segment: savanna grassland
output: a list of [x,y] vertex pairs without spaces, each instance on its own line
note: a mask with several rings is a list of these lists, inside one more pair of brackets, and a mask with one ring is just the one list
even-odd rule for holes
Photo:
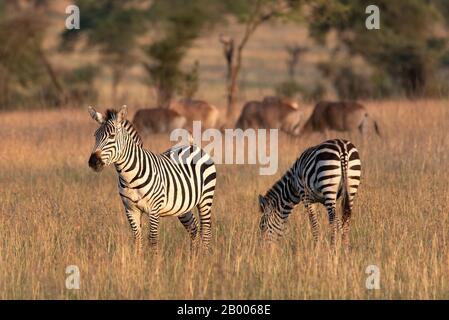
[[[320,245],[314,249],[305,209],[299,205],[290,217],[286,235],[278,244],[270,248],[259,246],[257,230],[259,217],[257,195],[266,191],[306,147],[326,138],[317,134],[306,140],[279,136],[279,168],[275,176],[258,176],[258,166],[218,165],[218,182],[213,212],[213,230],[212,253],[190,259],[188,236],[176,218],[161,218],[160,255],[154,258],[146,249],[141,257],[135,255],[130,231],[117,190],[115,171],[109,167],[98,175],[88,168],[87,161],[94,142],[93,133],[96,126],[85,110],[25,111],[3,112],[0,117],[0,299],[219,299],[392,299],[449,299],[449,217],[448,184],[449,143],[448,134],[449,109],[447,101],[391,101],[366,103],[370,112],[379,122],[384,137],[379,138],[372,134],[364,140],[356,134],[350,137],[359,148],[362,160],[362,183],[355,203],[351,234],[352,250],[348,253],[330,251],[327,239],[328,229],[325,210],[320,211]],[[65,270],[68,265],[78,265],[82,282],[78,291],[65,288]],[[380,268],[380,290],[365,289],[366,267],[373,264]],[[171,145],[166,136],[145,137],[145,147],[160,153]],[[348,135],[331,133],[331,137]]]

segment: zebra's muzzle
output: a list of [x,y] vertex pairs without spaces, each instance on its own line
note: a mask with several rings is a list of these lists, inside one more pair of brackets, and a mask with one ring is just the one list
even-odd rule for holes
[[102,170],[104,166],[104,164],[101,159],[97,153],[92,153],[89,159],[88,163],[90,168],[91,168],[95,171],[98,172]]

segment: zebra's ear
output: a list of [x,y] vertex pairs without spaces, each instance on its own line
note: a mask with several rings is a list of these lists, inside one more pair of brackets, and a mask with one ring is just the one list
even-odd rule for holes
[[127,106],[125,105],[123,105],[121,109],[117,114],[117,122],[120,123],[124,120],[126,119],[127,111]]
[[104,116],[100,113],[95,110],[92,106],[88,106],[88,111],[92,118],[100,124],[104,123],[105,121]]

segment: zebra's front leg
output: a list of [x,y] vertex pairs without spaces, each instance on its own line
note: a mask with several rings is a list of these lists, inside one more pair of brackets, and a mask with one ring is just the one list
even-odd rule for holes
[[209,248],[210,241],[212,236],[211,229],[211,208],[212,202],[207,202],[199,205],[198,208],[200,220],[201,230],[201,235],[202,247],[207,251]]
[[159,219],[160,217],[159,212],[151,212],[149,215],[149,240],[150,246],[152,253],[157,254],[158,252],[158,239]]
[[191,250],[192,252],[196,252],[198,247],[198,224],[194,214],[190,211],[178,217],[179,221],[183,224],[184,228],[186,229],[190,236],[191,242]]
[[132,231],[133,233],[135,245],[135,250],[137,254],[140,254],[142,250],[142,238],[141,217],[142,213],[139,209],[130,207],[126,207],[126,215]]

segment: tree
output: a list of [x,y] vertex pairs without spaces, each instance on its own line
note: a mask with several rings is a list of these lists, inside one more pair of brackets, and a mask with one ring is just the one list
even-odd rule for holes
[[181,86],[177,89],[181,96],[189,100],[193,99],[194,95],[195,95],[199,88],[199,62],[196,60],[193,65],[192,68],[185,73],[180,85]]
[[62,34],[62,41],[61,48],[64,50],[72,49],[75,43],[80,39],[84,33],[87,37],[87,46],[90,48],[99,47],[104,63],[110,68],[112,76],[112,86],[111,90],[113,103],[117,101],[117,87],[124,77],[126,70],[136,62],[136,49],[138,46],[138,38],[146,31],[144,15],[145,9],[145,1],[141,0],[130,0],[126,1],[116,0],[76,0],[75,3],[80,9],[81,17],[81,29],[65,30]]
[[434,1],[408,0],[399,0],[395,1],[379,0],[375,3],[380,8],[381,26],[379,30],[367,30],[365,24],[366,15],[365,8],[372,3],[368,1],[352,0],[337,0],[333,1],[317,0],[308,0],[307,4],[310,8],[310,14],[309,18],[311,35],[320,42],[324,41],[326,34],[333,29],[337,32],[341,47],[346,45],[352,55],[359,54],[380,72],[385,72],[410,96],[422,95],[426,90],[435,71],[438,56],[442,48],[441,46],[431,46],[435,43],[434,26],[439,17]]
[[[0,41],[2,45],[0,49],[0,105],[4,107],[27,102],[27,100],[34,100],[50,90],[54,93],[50,102],[52,104],[60,104],[63,99],[63,87],[48,57],[48,53],[43,46],[43,41],[46,31],[47,23],[48,1],[34,0],[22,2],[8,0],[0,2]],[[50,82],[51,88],[47,87]]]
[[308,48],[304,46],[297,44],[286,45],[285,50],[286,50],[288,54],[288,58],[286,62],[288,74],[290,80],[293,81],[295,80],[295,76],[296,68],[299,62],[301,56],[308,51]]
[[243,51],[251,37],[261,24],[276,18],[287,17],[295,9],[299,9],[300,1],[266,0],[253,0],[237,1],[228,0],[224,1],[227,7],[227,11],[236,16],[239,22],[244,24],[245,28],[242,37],[236,45],[235,40],[226,35],[220,35],[220,41],[223,45],[225,58],[227,62],[227,115],[229,119],[233,117],[235,100],[237,95],[238,85],[238,78],[242,65],[242,57]]
[[[157,105],[160,107],[168,107],[176,91],[183,91],[187,84],[186,82],[194,80],[195,76],[192,72],[196,72],[196,77],[198,77],[198,67],[194,65],[191,71],[183,72],[181,69],[181,63],[186,53],[205,26],[211,26],[219,21],[221,17],[221,13],[218,8],[222,6],[219,1],[201,0],[193,0],[189,1],[177,0],[155,0],[148,13],[147,18],[151,25],[159,31],[160,37],[144,48],[147,59],[143,64],[149,76],[151,83],[155,86],[157,95]],[[187,94],[194,95],[191,91]]]

